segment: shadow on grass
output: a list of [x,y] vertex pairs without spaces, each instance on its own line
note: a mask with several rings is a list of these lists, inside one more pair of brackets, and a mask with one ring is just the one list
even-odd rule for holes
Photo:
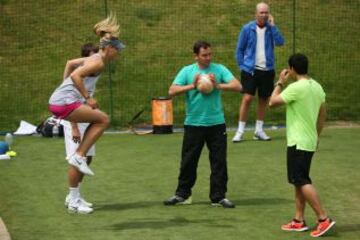
[[281,141],[279,140],[284,141],[286,140],[286,136],[271,136],[271,141]]
[[278,205],[285,204],[294,203],[294,200],[287,199],[281,198],[247,198],[249,199],[234,200],[234,203],[237,205],[241,206],[258,205]]
[[[351,232],[359,232],[360,230],[360,224],[356,223],[354,224],[340,224],[342,225],[336,224],[334,227],[324,234],[324,237],[330,237],[343,238],[342,233]],[[355,239],[355,238],[348,238],[351,239]]]
[[97,211],[114,211],[119,210],[117,211],[124,210],[135,209],[142,208],[146,208],[156,206],[161,206],[163,202],[159,201],[148,201],[146,202],[141,202],[121,203],[117,203],[101,204],[97,204],[95,208],[93,208]]
[[360,231],[360,224],[344,224],[340,225],[336,224],[335,227],[335,229],[337,233],[346,232],[355,232]]
[[239,145],[246,143],[267,143],[273,141],[284,141],[286,140],[286,136],[271,136],[271,140],[269,141],[254,140],[252,136],[246,136],[239,142],[232,142],[232,139],[228,139],[228,143]]
[[[294,200],[279,198],[247,198],[249,199],[233,200],[231,201],[237,206],[248,206],[255,205],[253,206],[266,205],[274,205],[287,204],[294,203]],[[192,203],[195,205],[198,204],[205,205],[203,204],[210,205],[210,201],[200,201]]]
[[207,219],[189,220],[185,218],[181,217],[177,217],[172,219],[167,220],[149,219],[138,219],[133,221],[129,221],[115,224],[109,226],[110,229],[119,231],[135,229],[161,229],[173,227],[183,227],[189,225],[195,226],[199,224],[201,225],[205,225],[209,227],[224,228],[234,228],[230,225],[220,224],[217,219]]

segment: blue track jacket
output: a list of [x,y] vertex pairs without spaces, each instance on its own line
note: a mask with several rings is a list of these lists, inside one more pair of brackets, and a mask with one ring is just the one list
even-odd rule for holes
[[[256,21],[251,21],[243,27],[239,35],[236,51],[236,58],[239,68],[242,70],[252,74],[254,73],[255,66],[257,33],[256,32]],[[270,26],[270,24],[266,22],[265,42],[265,46],[266,66],[268,70],[273,70],[275,63],[274,49],[275,45],[280,46],[284,45],[284,39],[280,32],[276,26]]]

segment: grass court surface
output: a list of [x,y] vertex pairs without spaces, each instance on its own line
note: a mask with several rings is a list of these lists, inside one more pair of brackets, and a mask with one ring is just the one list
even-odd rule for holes
[[[185,240],[193,239],[199,240],[218,239],[229,240],[240,239],[247,240],[311,239],[309,233],[282,232],[279,227],[292,218],[294,213],[293,188],[286,181],[285,152],[285,130],[268,131],[273,138],[272,142],[257,142],[252,140],[252,132],[246,132],[245,138],[249,140],[236,144],[231,143],[234,132],[228,134],[228,158],[229,180],[227,197],[237,205],[235,209],[212,208],[208,199],[209,185],[209,166],[207,149],[204,149],[199,163],[197,183],[193,189],[193,204],[186,206],[164,207],[161,201],[173,195],[177,182],[182,138],[182,134],[137,136],[129,134],[107,134],[100,139],[97,145],[97,155],[92,165],[96,177],[85,179],[81,191],[84,197],[95,204],[95,212],[90,215],[68,214],[64,206],[64,200],[67,190],[66,163],[64,159],[64,146],[63,139],[57,138],[48,139],[40,137],[17,137],[13,148],[19,155],[12,161],[0,161],[0,215],[5,222],[13,240],[54,240],[107,239]],[[320,150],[314,155],[311,173],[312,179],[327,213],[338,222],[334,230],[325,239],[358,239],[360,235],[360,164],[359,160],[360,150],[360,128],[346,129],[332,129],[326,128],[323,133],[320,144]],[[308,205],[306,215],[307,224],[311,227],[315,227],[315,216]]]

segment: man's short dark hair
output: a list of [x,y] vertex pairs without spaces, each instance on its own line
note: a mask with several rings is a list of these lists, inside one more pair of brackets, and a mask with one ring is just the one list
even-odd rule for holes
[[292,54],[294,55],[290,56],[288,61],[289,67],[294,69],[296,73],[301,75],[309,73],[308,72],[308,59],[304,54],[298,53],[296,54]]
[[199,54],[201,48],[207,49],[207,48],[211,47],[211,44],[203,40],[200,40],[196,42],[193,47],[193,53],[195,54]]
[[88,43],[84,44],[81,48],[81,55],[82,57],[86,57],[90,56],[91,51],[92,52],[97,53],[99,51],[99,47],[92,43]]

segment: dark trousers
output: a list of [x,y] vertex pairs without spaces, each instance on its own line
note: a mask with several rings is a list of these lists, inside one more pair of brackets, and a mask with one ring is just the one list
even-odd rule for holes
[[178,179],[178,186],[176,191],[176,195],[187,198],[191,195],[191,190],[195,183],[197,175],[197,168],[202,149],[205,143],[209,151],[209,157],[211,169],[210,184],[210,192],[209,196],[212,202],[217,202],[224,198],[227,190],[227,179],[228,181],[226,156],[227,150],[227,137],[225,124],[216,125],[207,127],[189,126],[185,126],[185,128],[182,149],[182,155],[180,171]]

